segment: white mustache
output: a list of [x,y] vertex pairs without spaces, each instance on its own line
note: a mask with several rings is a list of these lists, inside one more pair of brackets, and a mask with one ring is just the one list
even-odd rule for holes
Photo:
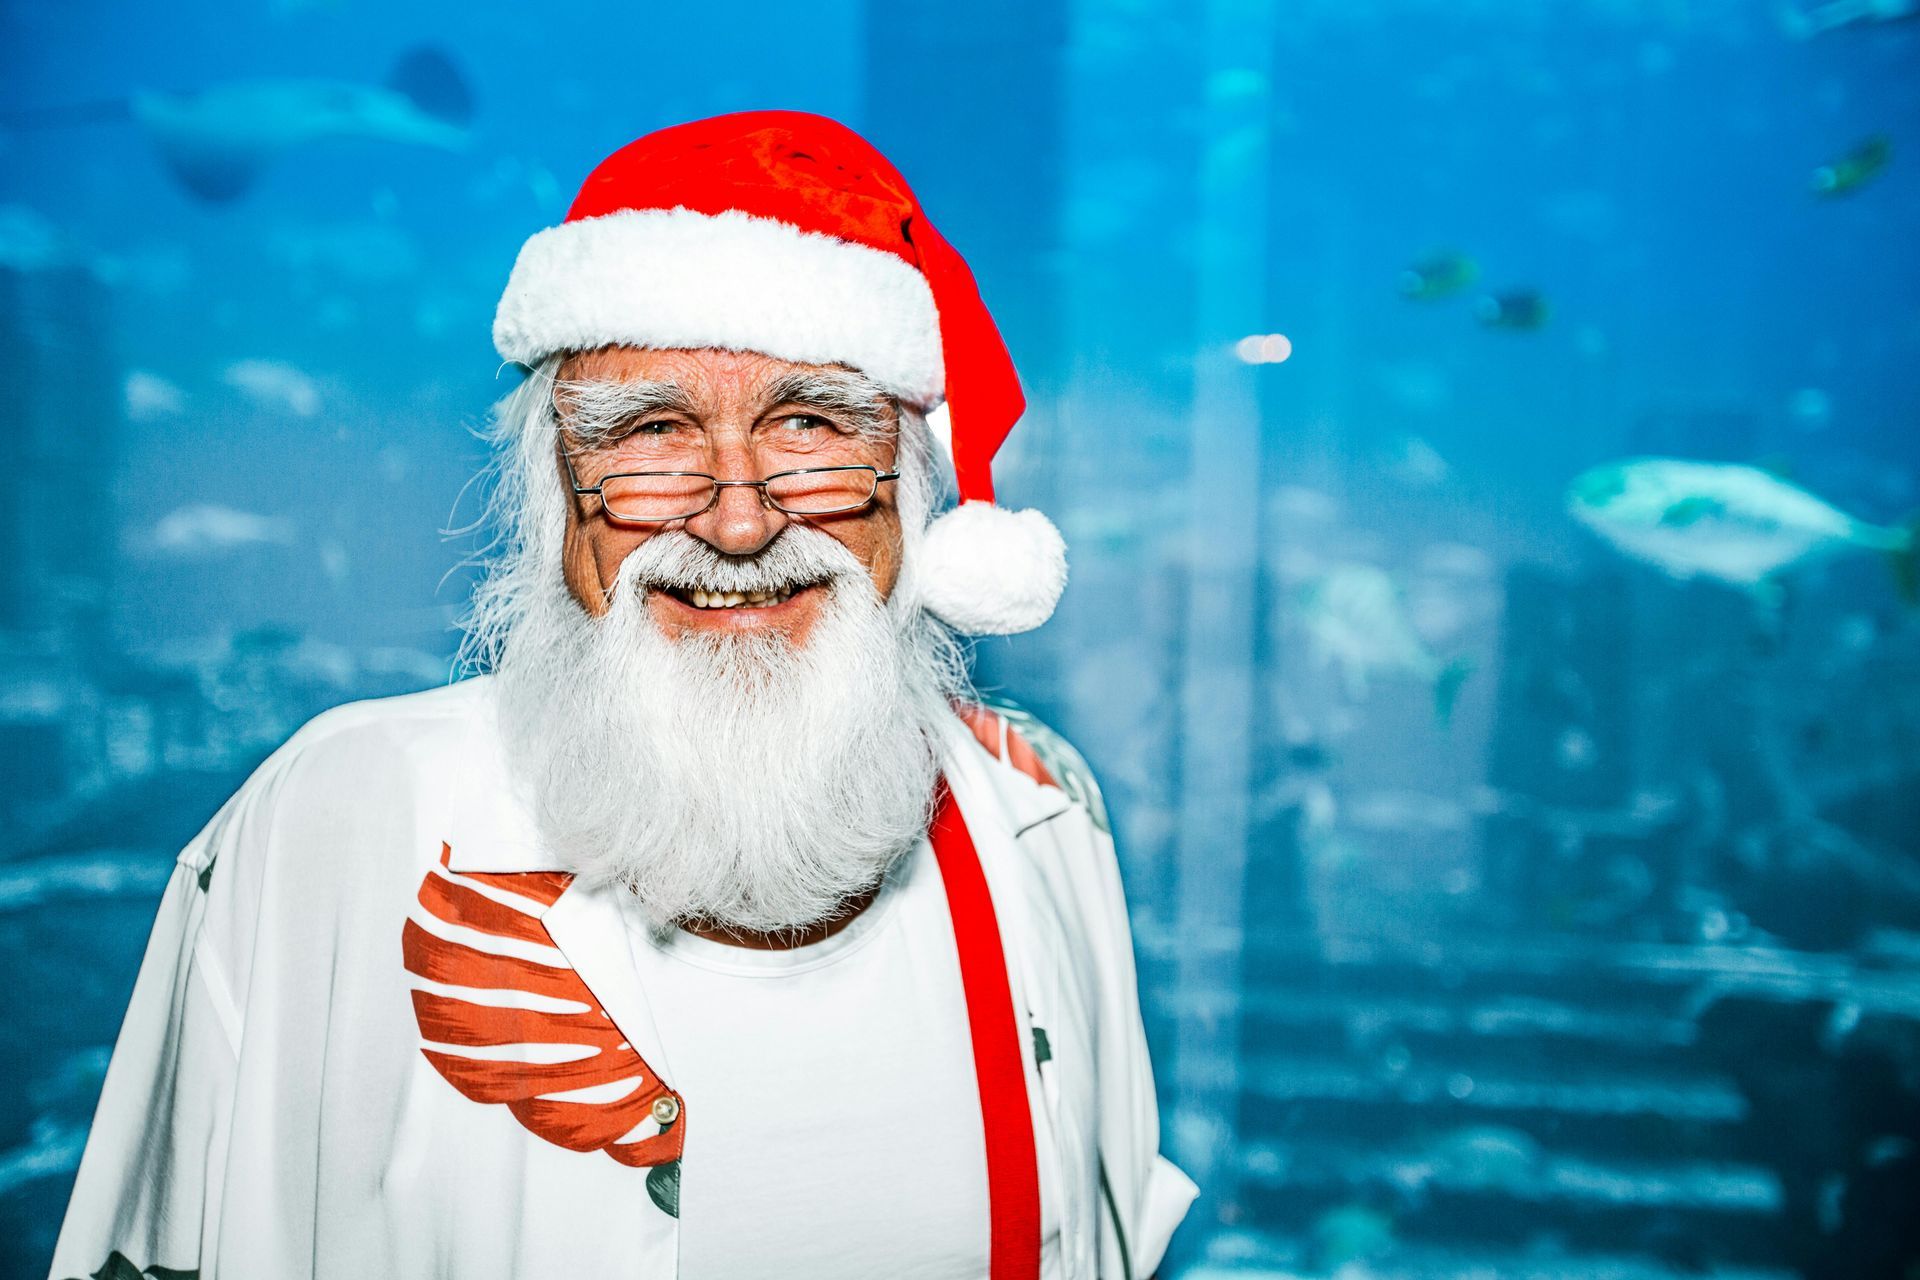
[[723,592],[782,592],[842,579],[866,580],[867,569],[846,546],[819,530],[795,524],[781,531],[765,548],[751,556],[728,556],[682,530],[663,532],[645,541],[625,558],[618,575],[623,589]]

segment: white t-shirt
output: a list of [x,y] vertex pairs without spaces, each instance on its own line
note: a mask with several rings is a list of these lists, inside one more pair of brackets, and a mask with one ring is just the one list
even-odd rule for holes
[[[981,1116],[964,992],[940,869],[924,839],[889,875],[872,905],[840,931],[817,944],[771,952],[737,947],[676,931],[663,940],[631,914],[634,957],[668,1055],[660,1072],[687,1101],[688,1124],[680,1190],[680,1274],[687,1280],[769,1276],[847,1280],[980,1280],[988,1270],[989,1212]],[[1058,1227],[1054,1210],[1042,1197],[1043,1274],[1057,1267]]]

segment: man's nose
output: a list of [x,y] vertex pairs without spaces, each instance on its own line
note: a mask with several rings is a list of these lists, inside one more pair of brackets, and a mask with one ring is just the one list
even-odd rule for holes
[[[686,531],[725,555],[752,555],[759,552],[788,525],[790,518],[763,499],[763,489],[739,483],[719,489],[717,500],[707,511],[686,521]],[[750,449],[730,448],[716,454],[708,469],[720,481],[750,481],[763,479]]]

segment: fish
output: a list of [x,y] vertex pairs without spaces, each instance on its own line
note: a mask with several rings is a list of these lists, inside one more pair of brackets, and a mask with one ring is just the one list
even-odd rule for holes
[[1567,487],[1568,514],[1622,553],[1680,580],[1701,577],[1746,590],[1765,602],[1778,602],[1778,576],[1789,568],[1826,555],[1852,549],[1876,551],[1888,556],[1901,595],[1912,604],[1920,594],[1920,566],[1916,565],[1916,526],[1911,520],[1901,527],[1880,526],[1858,519],[1774,473],[1749,465],[1646,456],[1606,463],[1582,472]]
[[23,1186],[36,1180],[68,1174],[77,1168],[85,1146],[87,1127],[84,1121],[64,1120],[42,1115],[32,1122],[27,1141],[14,1147],[0,1151],[0,1195],[10,1196]]
[[1856,25],[1883,23],[1920,16],[1920,0],[1824,0],[1808,9],[1794,3],[1783,3],[1777,11],[1781,28],[1789,37],[1806,39],[1823,32]]
[[211,204],[231,203],[247,193],[273,160],[302,145],[333,138],[365,139],[457,151],[469,146],[473,99],[464,77],[446,53],[423,45],[400,56],[383,85],[328,79],[266,79],[230,82],[192,91],[138,90],[126,98],[8,112],[0,120],[14,127],[41,128],[131,121],[147,136],[168,172],[191,196]]
[[1359,563],[1339,564],[1308,584],[1300,597],[1301,614],[1312,651],[1322,667],[1337,666],[1350,696],[1356,699],[1366,696],[1370,681],[1377,676],[1409,677],[1432,685],[1435,720],[1444,726],[1449,720],[1461,685],[1474,667],[1469,659],[1443,661],[1430,650],[1411,623],[1402,594],[1390,575],[1375,566]]
[[1830,164],[1820,166],[1814,170],[1810,185],[1816,195],[1830,198],[1851,194],[1875,179],[1886,167],[1891,157],[1891,141],[1885,134],[1876,134],[1869,137]]
[[1453,250],[1439,250],[1421,259],[1402,271],[1399,280],[1399,293],[1411,301],[1435,301],[1455,296],[1469,287],[1479,278],[1479,266],[1472,258]]
[[1399,435],[1391,441],[1387,455],[1387,467],[1398,479],[1410,485],[1425,488],[1443,483],[1450,475],[1451,469],[1445,458],[1429,441],[1415,435]]
[[140,370],[128,372],[123,383],[124,411],[128,420],[137,423],[147,423],[178,416],[185,411],[186,403],[185,394],[180,388],[159,375]]
[[1501,1125],[1465,1126],[1442,1134],[1424,1145],[1424,1172],[1440,1184],[1451,1189],[1481,1189],[1523,1194],[1537,1186],[1547,1159],[1538,1141],[1523,1130]]
[[1534,331],[1544,327],[1550,317],[1551,307],[1543,295],[1533,289],[1516,289],[1481,297],[1475,304],[1475,317],[1485,328],[1515,331]]
[[170,856],[150,850],[107,849],[78,854],[16,860],[0,865],[0,912],[18,912],[47,903],[112,898],[157,899],[172,873],[175,863]]
[[1316,740],[1305,740],[1288,744],[1282,753],[1289,767],[1302,770],[1319,771],[1328,769],[1333,762],[1332,753],[1324,743]]
[[1391,1251],[1397,1242],[1394,1219],[1387,1213],[1363,1203],[1337,1205],[1321,1213],[1311,1225],[1309,1250],[1312,1270],[1317,1274],[1367,1274],[1365,1261]]
[[238,360],[228,365],[223,374],[223,381],[262,408],[291,414],[298,417],[314,417],[320,410],[322,402],[319,386],[312,377],[294,365],[281,361],[254,358]]
[[50,221],[33,209],[17,204],[0,204],[0,267],[24,273],[53,269],[73,261],[76,256],[66,236]]
[[175,557],[197,557],[220,554],[242,547],[265,545],[291,545],[296,538],[293,522],[284,517],[262,515],[225,506],[204,503],[184,506],[170,511],[154,525],[149,548],[157,554]]

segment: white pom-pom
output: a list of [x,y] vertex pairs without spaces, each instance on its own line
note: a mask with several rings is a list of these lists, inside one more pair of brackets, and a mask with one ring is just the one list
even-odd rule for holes
[[1064,541],[1055,526],[1038,510],[1011,511],[985,502],[965,502],[931,522],[918,553],[917,577],[922,605],[959,632],[980,635],[1009,635],[1035,629],[1050,617],[1065,586],[1067,571]]

